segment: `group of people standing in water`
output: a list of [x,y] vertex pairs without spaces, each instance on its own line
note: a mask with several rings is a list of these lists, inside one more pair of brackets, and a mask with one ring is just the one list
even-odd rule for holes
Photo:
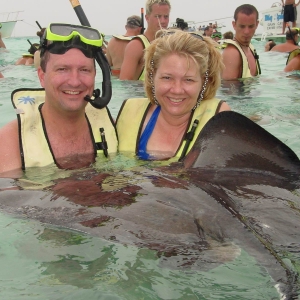
[[[141,159],[153,160],[182,159],[189,152],[205,124],[216,114],[231,109],[226,102],[215,97],[222,79],[229,80],[260,75],[258,57],[250,41],[258,25],[258,12],[254,6],[246,4],[240,6],[235,10],[233,25],[235,36],[233,40],[226,40],[226,46],[222,53],[211,38],[176,29],[168,29],[171,6],[169,0],[147,0],[145,18],[148,25],[143,35],[137,34],[142,28],[140,20],[134,16],[127,19],[125,39],[115,36],[108,44],[106,51],[108,61],[122,80],[143,80],[147,98],[135,98],[124,100],[115,123],[107,107],[100,109],[85,101],[95,95],[95,55],[102,50],[102,37],[100,32],[95,29],[71,24],[50,24],[45,31],[40,44],[39,51],[40,62],[37,72],[43,90],[18,90],[13,93],[13,99],[18,118],[0,129],[0,139],[5,142],[0,144],[0,172],[2,176],[21,176],[23,170],[29,167],[40,167],[54,164],[59,168],[69,169],[85,167],[102,158],[118,151],[135,153]],[[118,62],[114,60],[115,50],[112,44],[125,41],[124,54]],[[68,30],[61,30],[61,26],[65,26]],[[21,101],[25,98],[33,101]]]

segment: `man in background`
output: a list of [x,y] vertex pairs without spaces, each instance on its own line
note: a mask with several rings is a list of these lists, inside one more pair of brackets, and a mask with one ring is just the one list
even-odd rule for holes
[[213,29],[212,26],[207,26],[206,28],[205,26],[204,32],[203,36],[204,34],[204,36],[211,37],[212,33],[213,33]]
[[232,24],[235,31],[235,36],[233,40],[228,40],[223,44],[227,47],[223,51],[222,55],[225,68],[222,74],[222,79],[228,80],[251,77],[260,74],[260,69],[258,60],[258,56],[251,42],[251,40],[255,33],[257,27],[259,23],[258,18],[258,12],[256,8],[248,3],[240,6],[235,10],[234,17]]
[[132,39],[134,37],[141,34],[142,26],[141,21],[141,17],[137,16],[138,15],[134,15],[127,18],[127,22],[125,26],[126,32],[124,35],[113,35],[108,43],[106,51],[106,56],[110,66],[111,66],[111,71],[114,76],[119,76],[124,57],[124,52],[127,45]]
[[286,40],[284,43],[278,44],[271,49],[270,51],[281,52],[290,52],[296,49],[299,49],[298,43],[299,35],[299,29],[297,28],[288,28],[287,32],[286,33]]
[[296,9],[296,5],[297,7],[300,3],[300,0],[299,0],[297,4],[295,4],[295,0],[286,0],[284,3],[284,0],[281,0],[284,10],[283,14],[284,16],[282,34],[286,33],[285,32],[285,31],[287,23],[292,22],[292,27],[296,27],[297,14]]
[[156,32],[161,29],[167,29],[169,22],[169,18],[171,7],[169,0],[146,0],[146,11],[145,18],[147,22],[147,29],[143,35],[139,35],[131,40],[128,44],[125,49],[124,55],[124,59],[121,67],[120,78],[122,80],[144,80],[144,49],[149,46],[151,42],[155,39]]

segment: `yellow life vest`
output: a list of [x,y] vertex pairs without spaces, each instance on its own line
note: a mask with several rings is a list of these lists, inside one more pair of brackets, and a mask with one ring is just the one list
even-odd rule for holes
[[[143,35],[139,35],[135,37],[134,38],[134,39],[137,38],[141,40],[143,44],[144,48],[144,49],[148,47],[150,44],[149,40]],[[144,81],[145,77],[145,70],[143,66],[143,69],[138,79],[139,80],[140,80]]]
[[[238,50],[241,56],[242,60],[242,74],[241,78],[247,78],[252,77],[248,62],[248,60],[243,50],[240,45],[236,41],[229,39],[225,39],[223,45],[226,46],[229,44],[235,46]],[[256,66],[257,74],[261,74],[260,66],[259,63],[258,56],[255,49],[251,43],[249,46],[249,47],[256,61]]]
[[[43,167],[55,163],[55,158],[52,152],[51,146],[48,139],[40,109],[45,100],[45,93],[44,89],[18,89],[13,91],[11,97],[13,105],[16,110],[18,120],[21,160],[23,169],[30,167]],[[100,135],[100,128],[104,128],[106,141],[108,146],[107,153],[113,153],[117,152],[118,143],[116,131],[113,120],[108,109],[97,109],[88,103],[85,110],[95,151],[95,155],[103,152],[103,142]]]
[[286,66],[288,64],[290,60],[291,60],[295,57],[300,54],[300,49],[296,49],[290,52],[286,62]]
[[114,38],[121,40],[127,41],[131,41],[135,36],[131,36],[117,35],[113,35]]
[[[124,101],[118,115],[116,123],[119,141],[119,152],[132,152],[136,154],[138,153],[138,146],[145,118],[152,104],[150,102],[147,98],[132,98]],[[187,133],[191,130],[194,121],[198,119],[199,123],[196,129],[194,137],[188,148],[187,153],[190,151],[201,130],[211,117],[212,117],[217,113],[222,102],[220,99],[214,98],[213,99],[205,100],[191,113]],[[176,152],[175,156],[179,159],[185,146],[186,141],[184,136],[179,147]]]

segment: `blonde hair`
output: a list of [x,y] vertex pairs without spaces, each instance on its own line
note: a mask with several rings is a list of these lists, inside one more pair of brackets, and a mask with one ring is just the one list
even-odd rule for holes
[[208,71],[208,80],[206,89],[203,96],[203,100],[214,98],[221,83],[221,72],[223,71],[224,67],[222,60],[221,52],[216,47],[218,44],[208,37],[202,37],[198,35],[199,39],[195,37],[195,34],[178,30],[159,30],[156,36],[157,37],[145,50],[145,78],[144,85],[147,96],[154,105],[153,84],[153,80],[162,58],[173,53],[190,58],[198,65],[200,74],[204,81],[205,72]]
[[162,5],[168,5],[170,8],[171,10],[171,5],[169,0],[147,0],[146,3],[146,15],[147,15],[151,14],[152,10],[152,6],[155,4]]

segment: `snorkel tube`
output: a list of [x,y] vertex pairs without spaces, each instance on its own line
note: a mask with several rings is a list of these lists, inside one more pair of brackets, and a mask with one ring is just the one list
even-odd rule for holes
[[[106,58],[101,48],[95,53],[95,58],[102,71],[103,80],[102,85],[102,97],[100,97],[100,90],[98,89],[94,90],[93,95],[93,100],[89,95],[85,96],[84,100],[88,101],[94,108],[101,109],[107,106],[111,98],[112,94],[112,87],[110,78],[110,68]],[[91,26],[78,0],[70,0],[73,8],[81,24],[81,25],[91,27]]]
[[144,26],[144,8],[141,8],[141,25],[142,29],[141,30],[141,34],[143,34],[145,29]]
[[295,40],[292,32],[290,26],[288,26],[289,31],[291,38],[293,41],[295,46],[297,46],[298,45]]

